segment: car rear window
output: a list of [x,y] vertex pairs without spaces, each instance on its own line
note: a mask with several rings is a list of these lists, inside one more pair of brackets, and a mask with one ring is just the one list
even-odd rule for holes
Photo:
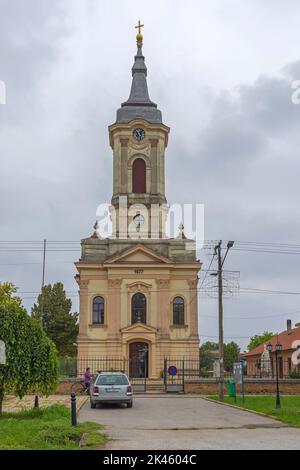
[[128,385],[129,382],[128,381],[125,375],[100,375],[97,380],[97,385]]

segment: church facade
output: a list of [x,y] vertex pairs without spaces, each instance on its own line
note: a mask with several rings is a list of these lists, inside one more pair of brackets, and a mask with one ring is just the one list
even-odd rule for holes
[[140,376],[141,372],[139,365],[143,357],[143,375],[152,378],[160,377],[163,366],[164,357],[181,357],[198,358],[199,352],[197,290],[198,274],[202,264],[197,260],[193,241],[186,239],[181,225],[177,238],[168,238],[165,233],[165,225],[168,209],[165,191],[165,151],[168,143],[169,129],[162,121],[162,115],[156,104],[149,99],[147,80],[147,70],[142,52],[142,35],[139,30],[137,37],[137,52],[132,69],[132,84],[129,98],[117,111],[116,122],[109,127],[109,139],[113,155],[113,193],[111,203],[111,213],[113,230],[112,237],[102,238],[95,225],[94,235],[81,241],[82,252],[80,260],[75,263],[78,272],[76,279],[79,286],[80,303],[78,349],[78,359],[84,358],[88,365],[89,358],[123,358],[129,364],[128,369],[131,376]]

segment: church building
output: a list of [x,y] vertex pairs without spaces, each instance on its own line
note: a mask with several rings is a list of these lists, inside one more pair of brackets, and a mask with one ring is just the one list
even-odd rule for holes
[[163,369],[164,358],[181,357],[198,359],[199,352],[197,291],[198,275],[202,264],[196,258],[195,243],[185,237],[183,225],[179,227],[178,237],[168,238],[164,232],[168,208],[165,192],[165,151],[167,147],[170,129],[163,123],[161,112],[149,97],[147,82],[147,70],[142,50],[143,38],[139,22],[137,38],[137,51],[132,69],[132,82],[130,96],[117,111],[115,123],[108,128],[113,160],[113,192],[111,201],[112,235],[104,239],[98,232],[96,223],[94,235],[81,241],[81,259],[75,263],[78,273],[75,278],[79,286],[80,303],[78,349],[78,359],[84,359],[89,366],[89,359],[100,358],[109,360],[123,358],[132,377],[141,376],[141,364],[143,364],[142,375],[151,378],[159,378]]

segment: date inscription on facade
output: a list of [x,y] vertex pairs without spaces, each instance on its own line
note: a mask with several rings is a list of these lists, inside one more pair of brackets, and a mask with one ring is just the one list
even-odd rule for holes
[[138,268],[134,270],[134,273],[137,274],[142,274],[144,271],[144,269]]

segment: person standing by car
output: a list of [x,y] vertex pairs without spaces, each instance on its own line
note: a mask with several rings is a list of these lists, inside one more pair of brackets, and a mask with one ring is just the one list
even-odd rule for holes
[[88,367],[85,372],[83,378],[84,384],[86,388],[88,393],[89,393],[90,385],[91,380],[92,376],[90,372],[90,368]]

